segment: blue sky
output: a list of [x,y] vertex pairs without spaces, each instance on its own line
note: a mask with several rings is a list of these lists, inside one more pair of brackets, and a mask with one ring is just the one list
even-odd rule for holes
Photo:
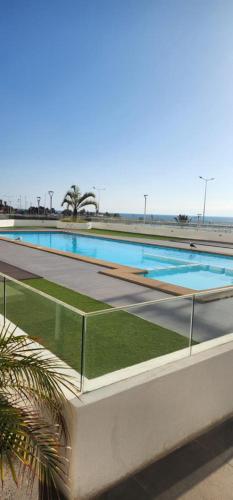
[[55,191],[54,199],[57,209],[67,187],[74,183],[80,184],[82,190],[89,190],[94,185],[107,188],[102,195],[101,208],[108,211],[143,212],[143,194],[148,193],[148,211],[155,213],[197,213],[202,210],[203,186],[197,175],[216,177],[209,187],[207,213],[214,215],[233,215],[233,0],[3,0],[0,4],[0,167],[1,173],[0,196],[7,195],[15,202],[20,195],[35,203],[37,194],[43,198],[49,188]]

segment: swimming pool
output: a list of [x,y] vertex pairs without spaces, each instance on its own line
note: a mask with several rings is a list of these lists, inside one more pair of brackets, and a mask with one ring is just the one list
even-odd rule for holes
[[72,252],[76,254],[118,264],[141,269],[144,276],[156,280],[196,290],[201,290],[226,286],[233,285],[233,257],[168,247],[148,245],[139,242],[135,243],[129,242],[112,240],[108,238],[101,238],[70,233],[60,232],[30,232],[17,231],[13,232],[1,232],[0,236],[15,239],[19,239],[37,246],[45,247],[66,252]]

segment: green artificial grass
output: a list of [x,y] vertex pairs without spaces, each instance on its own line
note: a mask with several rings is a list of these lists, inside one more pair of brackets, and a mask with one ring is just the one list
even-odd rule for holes
[[145,239],[157,240],[161,240],[166,241],[166,240],[177,241],[185,241],[185,238],[173,237],[167,236],[153,235],[137,233],[111,230],[100,229],[80,230],[79,228],[78,232],[87,234],[100,235],[125,237]]
[[[150,322],[127,312],[114,310],[110,313],[87,318],[87,325],[85,345],[85,368],[84,373],[86,377],[92,378],[154,358],[188,347],[188,339],[177,333]],[[27,289],[16,283],[11,282],[7,283],[7,305],[6,316],[14,323],[56,355],[65,361],[73,368],[80,372],[81,360],[81,350],[82,316],[39,295]],[[109,308],[106,304],[41,278],[26,280],[25,283],[36,289],[44,292],[86,312]]]
[[61,285],[55,283],[42,278],[37,278],[33,279],[27,279],[24,283],[62,301],[85,312],[91,312],[104,309],[110,308],[110,306],[104,303],[94,299],[86,295],[79,293]]
[[[177,237],[165,236],[145,234],[129,232],[111,230],[99,229],[89,229],[91,230],[83,229],[78,229],[78,233],[98,235],[109,236],[114,236],[135,238],[142,239],[156,240],[160,240],[167,241],[165,240],[178,241],[186,241],[186,239]],[[26,229],[31,230],[42,230],[40,229],[50,230],[48,229],[54,230],[54,227],[44,226],[21,226],[5,228],[0,226],[0,231],[3,230],[7,232],[11,232],[18,231]]]

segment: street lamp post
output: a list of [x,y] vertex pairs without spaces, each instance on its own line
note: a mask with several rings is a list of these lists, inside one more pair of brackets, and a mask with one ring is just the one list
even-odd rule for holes
[[93,189],[98,192],[98,198],[97,202],[98,208],[98,213],[100,213],[100,199],[101,191],[105,191],[107,189],[104,187],[100,188],[100,187],[93,186]]
[[146,215],[147,201],[148,194],[144,194],[144,225],[146,222]]
[[50,199],[50,213],[52,213],[52,200],[54,193],[54,191],[53,190],[49,190],[48,192]]
[[203,214],[199,213],[197,215],[197,226],[199,226],[200,220]]
[[39,210],[41,197],[39,196],[37,196],[38,212],[38,216],[39,214]]
[[199,176],[199,178],[205,182],[204,197],[203,214],[202,221],[203,225],[205,220],[206,202],[207,188],[208,181],[212,181],[216,179],[212,177],[213,178],[204,178],[203,176]]
[[18,200],[17,198],[18,205],[18,209],[21,210],[21,196],[20,194]]

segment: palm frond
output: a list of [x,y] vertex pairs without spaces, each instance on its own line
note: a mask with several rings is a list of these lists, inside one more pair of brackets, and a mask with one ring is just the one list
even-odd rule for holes
[[94,193],[92,192],[88,192],[84,193],[81,197],[80,195],[79,201],[79,205],[84,201],[89,198],[92,198],[94,202],[95,200],[96,202],[96,198]]
[[78,185],[72,185],[70,190],[67,192],[71,193],[72,198],[79,199],[81,195],[81,193],[80,189]]
[[0,335],[0,355],[1,377],[0,386],[4,383],[4,379],[11,375],[11,379],[16,384],[22,382],[22,377],[26,377],[28,386],[40,390],[46,390],[49,396],[53,395],[61,397],[64,387],[74,391],[76,387],[72,383],[64,365],[55,357],[46,353],[43,347],[33,341],[26,335],[15,336],[16,330],[13,330],[7,338],[4,329]]
[[64,480],[66,473],[66,460],[60,452],[65,448],[61,443],[61,437],[57,430],[56,422],[52,424],[42,416],[29,405],[25,406],[19,405],[12,405],[12,402],[7,399],[0,396],[0,451],[0,460],[1,480],[4,481],[4,468],[9,466],[16,484],[18,481],[14,464],[19,463],[29,470],[29,474],[36,474],[40,481],[46,476],[49,488],[51,484],[56,485],[56,476]]
[[68,191],[65,196],[61,204],[63,206],[66,202],[68,205],[72,205],[73,201],[73,193]]
[[65,402],[65,393],[67,389],[77,396],[78,392],[72,379],[67,373],[64,365],[54,356],[47,353],[43,347],[33,341],[26,335],[17,335],[17,329],[9,325],[0,331],[0,365],[1,369],[0,386],[0,480],[4,481],[4,466],[9,469],[15,482],[18,483],[18,475],[15,460],[22,463],[29,471],[32,483],[36,475],[48,488],[55,487],[57,477],[64,477],[66,462],[64,458],[65,447],[61,445],[61,440],[66,442],[68,434],[63,413],[63,409]]
[[88,200],[87,198],[87,200],[82,202],[78,207],[78,210],[82,209],[83,207],[92,205],[93,206],[96,208],[98,208],[98,205],[96,201],[92,201],[91,199]]

